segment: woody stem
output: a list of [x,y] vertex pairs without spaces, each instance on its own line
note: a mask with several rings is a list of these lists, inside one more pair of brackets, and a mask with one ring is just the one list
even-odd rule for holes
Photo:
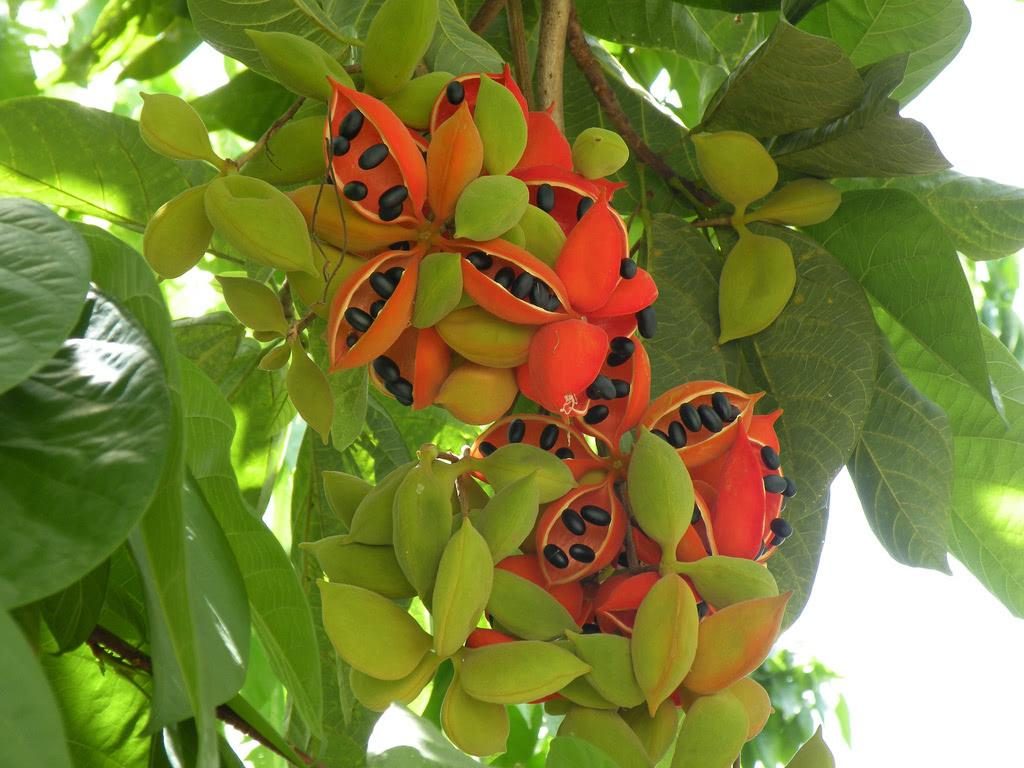
[[564,131],[563,107],[563,77],[567,30],[572,9],[571,0],[545,0],[542,4],[536,71],[538,105],[542,110],[553,104],[551,115],[557,126]]

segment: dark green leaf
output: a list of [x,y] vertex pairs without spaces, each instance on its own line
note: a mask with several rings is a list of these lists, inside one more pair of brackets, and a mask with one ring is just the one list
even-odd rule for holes
[[951,433],[945,413],[907,381],[888,349],[880,357],[874,398],[859,441],[848,466],[866,516],[876,536],[894,558],[902,563],[949,572],[946,556],[954,465]]
[[69,339],[39,371],[0,398],[0,420],[5,426],[0,442],[0,508],[4,508],[8,523],[0,548],[0,604],[17,605],[42,597],[70,584],[101,563],[125,537],[146,508],[157,486],[169,442],[170,405],[167,386],[158,358],[142,330],[109,299],[95,294],[82,317],[80,337]]
[[58,99],[29,97],[0,103],[0,194],[29,197],[44,203],[99,217],[141,232],[149,218],[159,206],[191,185],[208,179],[213,173],[212,169],[199,162],[174,162],[155,153],[141,139],[137,123],[127,118]]
[[4,392],[40,368],[59,348],[77,321],[88,285],[90,258],[85,244],[71,226],[43,206],[30,200],[2,199],[0,203],[0,254],[4,255],[0,269],[0,393]]
[[830,220],[808,229],[864,287],[870,295],[927,348],[958,372],[990,401],[991,388],[969,285],[957,259],[954,247],[937,221],[912,195],[898,190],[871,190],[847,192],[840,208]]
[[231,390],[238,382],[234,379],[227,376],[238,353],[239,347],[245,335],[245,328],[228,312],[218,312],[196,318],[187,318],[175,321],[173,327],[174,337],[178,350],[201,368],[206,375],[221,386],[222,391]]
[[665,0],[597,0],[579,4],[577,11],[582,25],[590,34],[627,45],[672,51],[688,58],[710,64],[715,63],[718,57],[713,44],[694,16],[693,11],[681,4]]
[[252,71],[244,71],[233,78],[225,85],[192,101],[192,105],[200,114],[211,131],[226,128],[250,140],[257,140],[271,124],[284,113],[295,100],[296,96],[274,81]]
[[180,17],[175,19],[163,33],[159,39],[130,61],[118,76],[118,82],[127,79],[143,81],[156,77],[172,69],[184,60],[202,41],[189,19]]
[[115,551],[109,560],[110,566],[105,596],[99,623],[129,643],[140,646],[146,642],[149,634],[144,592],[140,576],[127,544]]
[[778,0],[673,0],[676,2],[693,7],[713,9],[733,14],[737,14],[758,11],[766,11],[777,10],[779,5]]
[[104,605],[110,568],[110,561],[106,560],[96,568],[62,591],[46,598],[40,605],[41,613],[57,643],[58,649],[62,653],[75,648],[85,641],[98,622]]
[[360,38],[364,38],[374,15],[385,0],[324,0],[323,4],[324,10],[341,30]]
[[65,743],[65,732],[54,696],[41,670],[34,651],[23,636],[18,626],[6,611],[0,611],[0,681],[0,687],[6,694],[0,698],[0,766],[46,766],[50,768],[71,768],[72,764]]
[[426,54],[425,59],[432,70],[445,71],[456,75],[472,72],[500,72],[503,65],[501,57],[488,42],[471,31],[459,12],[453,0],[439,0],[439,15],[434,38]]
[[[336,450],[343,451],[355,441],[363,430],[365,425],[368,398],[367,393],[368,374],[366,365],[361,367],[327,374],[329,385],[334,401],[334,416],[331,428],[331,443]],[[327,352],[323,322],[316,322],[310,330],[310,353],[321,370],[327,370]]]

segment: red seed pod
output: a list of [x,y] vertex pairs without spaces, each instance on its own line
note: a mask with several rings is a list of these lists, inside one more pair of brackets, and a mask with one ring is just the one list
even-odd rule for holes
[[568,235],[556,262],[555,270],[566,286],[572,307],[580,313],[589,313],[606,305],[621,280],[620,267],[623,259],[628,257],[628,239],[623,221],[610,206],[606,195],[602,195],[587,211]]
[[478,648],[501,643],[512,642],[517,639],[497,630],[486,628],[477,628],[470,633],[466,641],[466,648]]
[[589,472],[606,469],[607,461],[594,453],[582,434],[559,419],[549,416],[530,414],[509,415],[498,421],[478,436],[471,448],[471,455],[479,459],[510,443],[522,442],[553,453],[564,461],[577,480]]
[[577,582],[573,582],[555,585],[548,585],[536,557],[524,554],[507,557],[494,566],[508,571],[535,584],[549,592],[566,610],[577,624],[581,624],[585,616],[584,595],[582,586]]
[[584,392],[595,380],[605,363],[609,346],[608,336],[602,328],[580,319],[569,319],[543,326],[532,338],[524,373],[520,377],[520,389],[547,410],[559,412],[566,416],[575,416],[584,413],[588,403]]
[[601,484],[577,487],[545,509],[537,523],[536,538],[537,557],[547,583],[554,585],[576,581],[596,572],[613,561],[622,547],[626,523],[626,514],[613,488],[614,476],[608,476]]
[[450,118],[462,104],[467,104],[471,115],[474,111],[480,86],[480,78],[486,76],[508,89],[513,94],[523,110],[524,116],[529,112],[526,100],[511,74],[510,66],[506,63],[502,72],[498,74],[490,73],[484,74],[474,73],[462,75],[453,79],[439,95],[433,107],[430,124],[430,131],[432,135],[441,124]]
[[[613,337],[609,344],[604,364],[596,380],[590,385],[585,393],[589,399],[585,412],[579,423],[582,430],[598,438],[607,445],[612,454],[618,455],[621,437],[639,422],[649,403],[651,379],[650,361],[646,351],[639,339],[624,337]],[[615,351],[627,349],[631,350],[625,361],[621,352]]]
[[637,268],[632,278],[619,280],[615,286],[606,303],[587,315],[593,320],[599,320],[617,318],[627,318],[627,322],[636,323],[635,314],[652,305],[658,297],[658,289],[651,275],[645,270]]
[[551,215],[559,224],[565,233],[569,233],[604,192],[610,201],[615,191],[626,185],[610,183],[605,180],[589,180],[565,167],[556,164],[546,165],[527,165],[522,159],[517,168],[508,174],[519,178],[527,184],[530,194],[530,203]]
[[627,636],[631,636],[637,610],[643,599],[660,577],[655,571],[631,575],[624,573],[615,574],[606,580],[598,590],[594,603],[596,620],[602,632]]
[[554,166],[572,171],[572,154],[570,145],[562,132],[552,118],[549,111],[529,112],[527,116],[527,143],[524,152],[517,165],[517,169],[527,169],[539,166]]
[[431,328],[421,330],[409,327],[405,330],[394,344],[382,355],[373,360],[369,370],[370,379],[378,388],[404,405],[411,405],[413,410],[420,410],[432,404],[450,369],[451,351],[436,331]]
[[401,120],[381,101],[332,81],[333,92],[326,129],[326,149],[333,179],[340,192],[363,216],[372,221],[410,224],[422,220],[427,184],[426,168],[422,152]]

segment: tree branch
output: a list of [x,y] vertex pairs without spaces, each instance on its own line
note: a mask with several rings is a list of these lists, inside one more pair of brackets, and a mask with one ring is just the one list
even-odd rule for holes
[[506,0],[485,0],[476,13],[470,22],[469,26],[472,31],[477,34],[482,34],[497,16],[505,5]]
[[537,89],[537,103],[542,110],[554,105],[552,117],[559,128],[564,130],[563,105],[563,81],[566,35],[572,9],[572,0],[544,0],[542,7],[536,69]]
[[509,33],[511,42],[516,78],[522,89],[531,110],[537,109],[533,87],[532,78],[526,40],[526,34],[522,0],[507,0],[507,13]]
[[260,150],[264,148],[271,137],[282,127],[293,118],[306,99],[300,96],[264,133],[253,145],[251,148],[234,161],[238,168],[242,167],[256,156]]

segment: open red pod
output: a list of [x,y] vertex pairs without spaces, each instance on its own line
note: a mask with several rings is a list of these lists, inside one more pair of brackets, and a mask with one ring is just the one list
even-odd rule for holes
[[[596,380],[586,390],[589,402],[583,416],[579,421],[580,428],[604,442],[613,454],[618,455],[621,437],[638,423],[649,403],[651,379],[650,361],[646,351],[639,339],[624,337],[615,337],[610,340],[605,360]],[[629,349],[628,356],[618,352]]]
[[527,116],[527,145],[517,165],[517,169],[526,169],[538,166],[555,166],[568,170],[572,170],[572,152],[568,141],[551,116],[550,110],[529,112]]
[[373,359],[370,369],[370,378],[375,385],[402,404],[411,406],[415,410],[420,410],[433,404],[436,396],[450,369],[451,351],[433,328],[419,329],[409,327],[402,333],[397,341],[381,355]]
[[567,235],[604,192],[610,200],[616,190],[625,185],[599,180],[590,180],[557,163],[548,165],[529,165],[521,159],[519,165],[510,174],[526,182],[530,195],[529,202],[554,217]]
[[644,598],[660,577],[657,572],[645,572],[631,575],[624,572],[612,575],[598,589],[594,602],[596,621],[603,632],[631,637],[637,609]]
[[554,417],[536,414],[513,414],[499,420],[477,437],[471,448],[471,456],[481,458],[510,443],[522,443],[534,446],[553,453],[564,461],[578,481],[589,472],[606,470],[608,461],[594,453],[582,434],[562,420]]
[[482,77],[488,77],[509,90],[519,103],[525,116],[528,111],[526,99],[512,76],[510,66],[506,63],[501,73],[472,73],[461,75],[453,79],[439,95],[433,107],[430,124],[430,130],[432,134],[464,104],[468,106],[470,114],[474,113]]

